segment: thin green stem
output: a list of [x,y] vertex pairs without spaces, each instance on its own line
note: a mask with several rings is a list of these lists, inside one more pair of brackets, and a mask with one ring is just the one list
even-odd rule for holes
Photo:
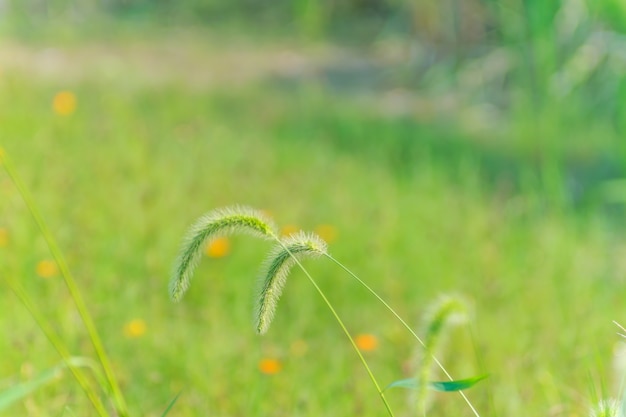
[[78,312],[86,328],[91,341],[104,371],[112,393],[113,395],[117,411],[121,417],[129,417],[128,409],[120,388],[113,372],[112,367],[92,318],[89,313],[75,280],[69,269],[62,252],[53,235],[49,230],[42,216],[39,212],[29,192],[17,174],[9,157],[1,148],[0,151],[0,162],[13,182],[30,212],[47,244],[52,255],[56,261],[72,298],[74,301]]
[[[369,292],[383,304],[399,321],[428,352],[426,345],[410,326],[398,315],[396,311],[369,286],[347,267],[328,253],[325,253],[325,256],[336,264],[356,280]],[[451,380],[453,380],[452,376],[451,376],[440,361],[436,358],[432,352],[430,352],[432,359],[447,377]],[[458,391],[476,417],[480,417],[480,416],[467,397],[462,391]]]
[[297,257],[292,254],[288,247],[284,245],[280,238],[275,237],[276,241],[291,255],[298,266],[302,270],[316,290],[347,337],[366,370],[385,406],[388,413],[391,417],[394,417],[393,412],[379,384],[367,362],[355,342],[349,331],[329,300],[313,278],[302,264]]
[[32,301],[31,301],[26,292],[16,279],[7,277],[5,279],[11,289],[34,318],[39,327],[57,351],[66,364],[81,387],[83,389],[100,416],[105,417],[109,416],[102,402],[81,369],[71,364],[71,355],[61,340]]

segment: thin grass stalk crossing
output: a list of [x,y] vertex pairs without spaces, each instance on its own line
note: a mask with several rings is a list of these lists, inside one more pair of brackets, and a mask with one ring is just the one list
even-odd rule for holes
[[11,289],[33,317],[36,323],[59,354],[91,402],[93,406],[101,417],[108,417],[109,415],[100,399],[94,389],[92,385],[84,374],[83,370],[73,365],[71,359],[71,355],[61,340],[50,326],[42,314],[28,296],[26,292],[16,279],[5,276],[5,280]]
[[[331,312],[333,316],[350,342],[352,346],[366,370],[387,410],[388,414],[392,417],[394,417],[393,412],[376,378],[349,331],[340,317],[324,293],[297,257],[292,254],[294,261],[307,277]],[[279,244],[283,246],[286,251],[289,252],[289,248],[285,246],[279,238],[276,238]],[[324,254],[327,255],[326,251]]]
[[112,367],[92,318],[83,299],[79,289],[60,248],[35,204],[33,199],[14,168],[12,163],[6,152],[0,147],[0,162],[16,187],[45,240],[52,255],[59,267],[65,283],[76,306],[78,312],[87,330],[88,334],[108,381],[117,411],[120,417],[129,417],[128,408],[116,378],[113,372]]
[[434,354],[438,349],[442,339],[444,328],[453,323],[465,322],[467,319],[467,309],[466,305],[460,298],[451,296],[444,296],[432,304],[423,316],[423,325],[425,349],[425,354],[418,353],[420,358],[416,370],[416,379],[418,382],[417,392],[414,403],[421,410],[423,415],[425,416],[431,401],[427,384],[430,378],[431,370]]
[[[409,332],[420,344],[426,350],[427,346],[421,338],[417,334],[397,313],[394,309],[367,284],[362,280],[353,272],[338,260],[328,253],[323,254],[329,259],[336,264],[352,277],[385,306],[387,309]],[[431,356],[433,362],[437,365],[450,381],[454,380],[450,373],[445,368],[432,352],[428,352]],[[458,391],[461,396],[476,417],[480,417],[480,415],[463,391]]]

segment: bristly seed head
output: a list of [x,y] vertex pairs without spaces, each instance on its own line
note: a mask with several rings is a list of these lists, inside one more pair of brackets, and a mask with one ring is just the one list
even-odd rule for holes
[[264,271],[259,278],[256,297],[257,303],[255,311],[255,326],[257,333],[264,334],[268,329],[274,316],[277,304],[291,268],[296,262],[305,257],[318,257],[327,253],[327,243],[318,236],[310,233],[298,232],[283,239],[272,249],[265,263]]
[[189,287],[192,275],[201,257],[204,247],[211,241],[217,238],[234,233],[245,233],[268,239],[273,239],[278,235],[272,221],[260,211],[248,207],[237,206],[214,210],[201,217],[188,231],[183,241],[174,269],[169,286],[170,297],[175,301],[179,301]]
[[431,365],[433,361],[433,355],[439,348],[445,328],[451,325],[456,325],[464,323],[468,321],[469,313],[468,303],[463,298],[456,296],[446,295],[441,297],[432,304],[423,315],[422,323],[424,335],[424,346],[427,352],[418,352],[417,367],[417,379],[419,383],[417,391],[413,394],[415,398],[412,403],[417,405],[420,410],[420,414],[425,414],[431,404],[432,397],[429,394],[427,381],[429,381]]

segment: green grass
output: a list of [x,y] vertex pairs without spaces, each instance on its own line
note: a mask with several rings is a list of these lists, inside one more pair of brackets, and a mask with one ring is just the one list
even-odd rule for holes
[[[513,146],[482,142],[453,128],[385,117],[348,97],[330,96],[315,87],[285,91],[261,84],[230,90],[226,88],[195,91],[175,83],[155,87],[93,77],[74,84],[3,72],[0,84],[0,144],[11,156],[65,254],[103,338],[133,415],[158,416],[181,391],[171,415],[379,416],[385,409],[345,338],[303,274],[295,270],[285,288],[272,328],[263,338],[251,331],[252,282],[268,246],[262,242],[235,237],[228,257],[202,260],[184,304],[172,304],[166,288],[181,237],[189,224],[208,209],[240,203],[268,210],[276,220],[309,230],[330,223],[339,234],[328,250],[379,292],[417,329],[426,307],[441,293],[460,293],[473,302],[475,313],[469,328],[454,329],[440,359],[457,379],[488,372],[491,376],[466,393],[482,415],[542,415],[557,407],[566,415],[584,415],[599,386],[612,393],[611,354],[617,338],[612,320],[623,321],[624,244],[595,203],[582,212],[554,196],[567,191],[560,182],[560,161],[569,159],[567,143],[551,142],[556,168],[549,170],[551,159],[537,161]],[[8,231],[8,244],[0,249],[0,274],[18,278],[67,343],[72,355],[94,356],[60,276],[43,279],[35,274],[37,262],[52,256],[6,174],[0,177],[0,227]],[[415,342],[375,300],[328,261],[306,263],[353,333],[376,334],[381,346],[366,356],[382,385],[409,376]],[[3,281],[0,302],[6,312],[0,319],[0,390],[60,363],[56,352]],[[68,376],[11,408],[11,415],[59,416],[66,407],[75,415],[92,415],[90,404],[76,383]],[[470,415],[469,409],[456,393],[435,395],[431,415]],[[70,88],[78,97],[77,111],[69,117],[55,116],[50,107],[54,93]],[[260,358],[280,358],[284,369],[272,377],[258,372]],[[145,336],[126,338],[123,325],[137,317],[147,322]],[[408,409],[404,391],[389,391],[386,396],[399,416]],[[610,136],[593,148],[598,155],[616,153]],[[309,348],[304,354],[291,347],[304,342]],[[507,157],[513,162],[502,167],[491,163]]]

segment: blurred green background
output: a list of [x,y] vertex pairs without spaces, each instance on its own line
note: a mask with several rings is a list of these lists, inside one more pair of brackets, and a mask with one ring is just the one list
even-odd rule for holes
[[[426,307],[441,294],[461,294],[471,301],[474,313],[468,326],[451,329],[440,359],[456,378],[488,373],[491,377],[466,392],[482,416],[516,415],[585,416],[600,398],[619,397],[623,366],[622,344],[613,321],[625,322],[626,204],[626,3],[620,0],[421,0],[309,0],[264,2],[257,0],[0,0],[0,146],[11,156],[64,251],[103,338],[134,415],[158,416],[180,391],[172,416],[380,416],[385,409],[350,346],[302,272],[292,272],[270,333],[258,338],[251,329],[252,288],[268,244],[236,236],[219,248],[209,249],[182,304],[172,304],[166,295],[169,274],[185,229],[201,214],[216,207],[243,203],[269,212],[285,232],[298,228],[319,232],[329,241],[331,252],[379,292],[417,330]],[[0,275],[18,277],[75,355],[93,356],[91,346],[47,247],[7,174],[0,174]],[[411,376],[418,349],[414,340],[378,303],[331,263],[306,262],[354,334],[374,336],[377,346],[365,354],[382,384]],[[0,332],[0,391],[29,379],[61,360],[22,305],[2,280]],[[4,411],[8,416],[94,415],[84,395],[69,374]],[[430,415],[472,415],[457,394],[436,395]],[[387,397],[398,415],[411,415],[406,392],[390,391]],[[271,373],[263,366],[269,359],[280,366]]]

